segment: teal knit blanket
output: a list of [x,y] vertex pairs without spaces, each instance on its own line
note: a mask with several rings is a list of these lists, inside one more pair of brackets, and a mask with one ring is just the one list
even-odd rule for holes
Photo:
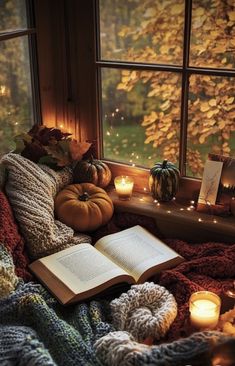
[[15,291],[5,298],[0,300],[0,365],[27,365],[48,366],[54,365],[73,366],[84,365],[88,366],[93,365],[101,365],[94,352],[93,343],[101,337],[114,330],[108,321],[109,307],[108,303],[104,301],[92,301],[88,303],[77,304],[69,307],[63,307],[39,284],[28,283],[26,284],[21,282]]

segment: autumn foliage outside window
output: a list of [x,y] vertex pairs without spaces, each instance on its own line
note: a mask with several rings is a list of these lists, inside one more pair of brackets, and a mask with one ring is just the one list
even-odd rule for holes
[[98,53],[98,66],[101,78],[101,116],[103,136],[103,157],[110,160],[146,167],[151,167],[157,160],[168,159],[177,164],[184,159],[182,171],[186,176],[201,177],[208,152],[230,156],[235,155],[235,0],[195,0],[191,1],[171,0],[99,0],[99,29],[100,49]]

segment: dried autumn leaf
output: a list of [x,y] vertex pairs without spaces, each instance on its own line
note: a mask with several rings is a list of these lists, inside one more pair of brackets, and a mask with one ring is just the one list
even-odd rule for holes
[[210,99],[208,103],[209,103],[210,107],[211,105],[212,107],[217,105],[216,99]]
[[225,103],[228,104],[232,104],[234,100],[234,97],[229,97],[231,98],[226,99]]
[[74,139],[70,141],[69,145],[69,149],[71,157],[73,161],[81,160],[84,154],[87,152],[91,145],[91,143],[85,142],[78,142]]
[[210,111],[210,107],[208,103],[209,102],[203,102],[202,104],[201,102],[200,111],[203,112],[207,112],[209,109]]

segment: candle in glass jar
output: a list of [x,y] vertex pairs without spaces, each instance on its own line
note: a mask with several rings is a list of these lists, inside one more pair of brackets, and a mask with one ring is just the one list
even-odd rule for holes
[[207,291],[200,291],[191,295],[189,302],[190,318],[191,323],[195,328],[200,329],[214,329],[218,322],[220,311],[221,301],[219,297],[215,294],[211,292]]
[[114,183],[116,191],[120,200],[128,200],[131,198],[132,194],[133,186],[134,186],[134,182],[132,178],[128,176],[119,176],[114,179]]

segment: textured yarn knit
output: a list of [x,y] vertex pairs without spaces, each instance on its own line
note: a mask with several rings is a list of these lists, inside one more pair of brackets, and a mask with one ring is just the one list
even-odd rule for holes
[[95,346],[97,351],[97,355],[103,363],[104,366],[148,366],[182,366],[194,364],[195,359],[201,359],[201,363],[196,363],[199,366],[211,365],[211,363],[205,363],[209,360],[212,343],[216,343],[218,344],[233,339],[220,332],[208,331],[195,333],[189,337],[180,339],[171,343],[169,343],[153,346],[147,346],[137,342],[128,332],[118,331],[116,332],[112,332],[96,341]]
[[29,272],[27,271],[28,257],[25,251],[25,247],[23,238],[20,234],[16,223],[13,214],[11,207],[7,198],[5,194],[0,191],[0,243],[2,243],[12,255],[16,273],[17,275],[27,281],[32,278]]
[[14,266],[12,257],[8,251],[4,246],[0,244],[0,298],[4,297],[8,295],[15,290],[16,286],[18,283],[18,278],[15,274],[15,268]]
[[91,238],[81,233],[74,236],[74,230],[54,218],[54,197],[56,192],[71,182],[71,172],[67,169],[58,172],[58,173],[47,167],[43,166],[39,166],[33,162],[17,154],[10,153],[3,156],[1,161],[6,167],[8,174],[5,189],[14,213],[26,242],[30,256],[34,259],[48,255],[80,242],[90,242]]
[[[27,326],[34,330],[57,365],[66,366],[101,366],[102,364],[96,356],[93,344],[97,339],[115,329],[106,321],[110,310],[106,302],[92,301],[89,303],[76,304],[68,307],[64,307],[57,302],[41,285],[36,285],[29,282],[18,287],[16,291],[0,301],[0,322],[6,326],[16,327],[14,332],[17,332],[19,326]],[[9,349],[10,346],[7,341],[0,346],[5,349],[0,350],[0,365],[2,365],[2,358]]]
[[165,336],[177,314],[177,304],[172,294],[163,287],[153,283],[147,282],[141,285],[134,285],[130,287],[132,288],[118,298],[113,300],[110,305],[112,314],[113,322],[116,328],[116,329],[128,331],[129,333],[133,335],[136,340],[141,341],[148,337],[152,337],[155,339],[159,339]]
[[56,366],[55,362],[54,362],[49,353],[45,348],[42,342],[39,341],[36,333],[32,329],[28,327],[18,326],[4,326],[0,325],[0,358],[1,366],[11,366],[15,365],[20,366]]

